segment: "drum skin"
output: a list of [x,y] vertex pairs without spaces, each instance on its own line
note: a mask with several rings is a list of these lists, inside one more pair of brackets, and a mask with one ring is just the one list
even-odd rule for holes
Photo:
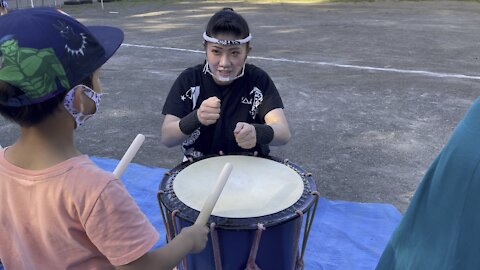
[[[250,157],[254,158],[266,158],[283,164],[294,170],[300,175],[304,185],[304,192],[298,201],[283,211],[269,215],[251,218],[230,218],[211,216],[207,225],[215,222],[215,229],[218,235],[218,244],[222,265],[222,269],[229,270],[245,269],[258,228],[257,224],[263,224],[265,230],[262,231],[255,262],[261,270],[294,270],[297,254],[299,237],[303,220],[299,213],[306,213],[314,203],[315,198],[311,193],[316,190],[316,185],[311,175],[306,173],[296,164],[270,156],[266,157]],[[173,183],[177,174],[191,164],[214,156],[207,156],[190,162],[185,162],[166,173],[160,185],[159,192],[159,205],[166,210],[165,219],[169,234],[167,239],[171,239],[183,228],[194,224],[199,212],[187,206],[177,198],[173,189]],[[204,270],[215,269],[215,264],[211,233],[206,248],[199,253],[187,255],[185,262],[188,270]]]

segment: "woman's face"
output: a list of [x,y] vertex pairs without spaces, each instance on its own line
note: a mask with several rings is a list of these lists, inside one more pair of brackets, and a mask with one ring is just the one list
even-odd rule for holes
[[[207,56],[207,60],[216,83],[222,85],[229,85],[235,78],[235,77],[241,73],[249,51],[250,49],[247,44],[233,45],[226,46],[217,44],[216,43],[206,42],[205,48]],[[218,39],[229,40],[233,40],[237,39],[234,35],[229,35],[219,34],[214,37]]]

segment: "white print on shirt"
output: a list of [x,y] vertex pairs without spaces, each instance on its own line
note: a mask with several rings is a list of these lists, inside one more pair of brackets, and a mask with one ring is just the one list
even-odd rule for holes
[[260,106],[263,101],[263,95],[261,91],[261,90],[256,87],[250,92],[250,95],[254,94],[253,99],[253,101],[252,106],[250,110],[250,115],[251,115],[254,120],[258,111],[258,107]]
[[200,86],[195,86],[193,87],[192,87],[185,93],[186,94],[181,96],[182,101],[185,101],[187,97],[188,98],[191,100],[192,100],[192,110],[195,109],[196,104],[200,93]]
[[200,128],[198,128],[182,143],[182,152],[183,152],[185,156],[196,158],[202,156],[202,153],[194,150],[194,148],[187,148],[190,146],[194,144],[195,142],[199,137],[201,133],[200,132]]
[[241,100],[242,104],[244,104],[251,105],[252,103],[252,99],[249,99],[245,97],[242,97]]

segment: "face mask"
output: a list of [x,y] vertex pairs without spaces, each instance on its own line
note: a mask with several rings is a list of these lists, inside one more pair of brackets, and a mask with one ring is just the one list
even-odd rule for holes
[[209,64],[207,60],[203,69],[204,74],[209,74],[213,77],[222,82],[228,82],[233,81],[243,76],[244,75],[245,67],[245,62],[244,64],[240,73],[240,74],[234,77],[227,77],[217,76],[212,73],[214,72],[212,72]]
[[[64,101],[64,106],[66,109],[75,120],[76,124],[75,128],[76,128],[84,124],[86,120],[93,116],[96,112],[98,112],[102,94],[96,92],[90,88],[84,85],[78,85],[70,90],[66,95]],[[95,104],[96,109],[94,114],[85,115],[81,112],[76,110],[73,105],[74,95],[75,97],[75,90],[80,87],[85,95],[92,100]]]

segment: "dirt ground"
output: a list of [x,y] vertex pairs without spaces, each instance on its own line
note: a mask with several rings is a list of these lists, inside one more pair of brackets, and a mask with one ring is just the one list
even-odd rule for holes
[[[91,155],[120,159],[137,133],[143,133],[148,137],[133,162],[145,165],[171,168],[181,163],[180,147],[168,148],[160,144],[161,109],[173,81],[182,70],[203,61],[201,35],[209,17],[223,6],[231,6],[246,18],[251,26],[253,51],[248,61],[261,67],[271,75],[282,96],[293,136],[290,144],[272,148],[272,155],[289,159],[314,175],[321,195],[329,199],[393,204],[403,212],[425,171],[446,142],[453,129],[474,99],[480,94],[480,3],[449,1],[423,2],[374,2],[306,4],[262,4],[237,1],[229,2],[195,1],[166,4],[151,1],[135,3],[118,1],[105,3],[102,10],[100,3],[62,6],[62,9],[89,25],[102,24],[120,27],[126,32],[125,42],[118,52],[104,67],[102,76],[105,92],[101,112],[77,132],[77,144],[80,150]],[[0,119],[0,144],[5,146],[14,142],[19,130],[12,124]]]

